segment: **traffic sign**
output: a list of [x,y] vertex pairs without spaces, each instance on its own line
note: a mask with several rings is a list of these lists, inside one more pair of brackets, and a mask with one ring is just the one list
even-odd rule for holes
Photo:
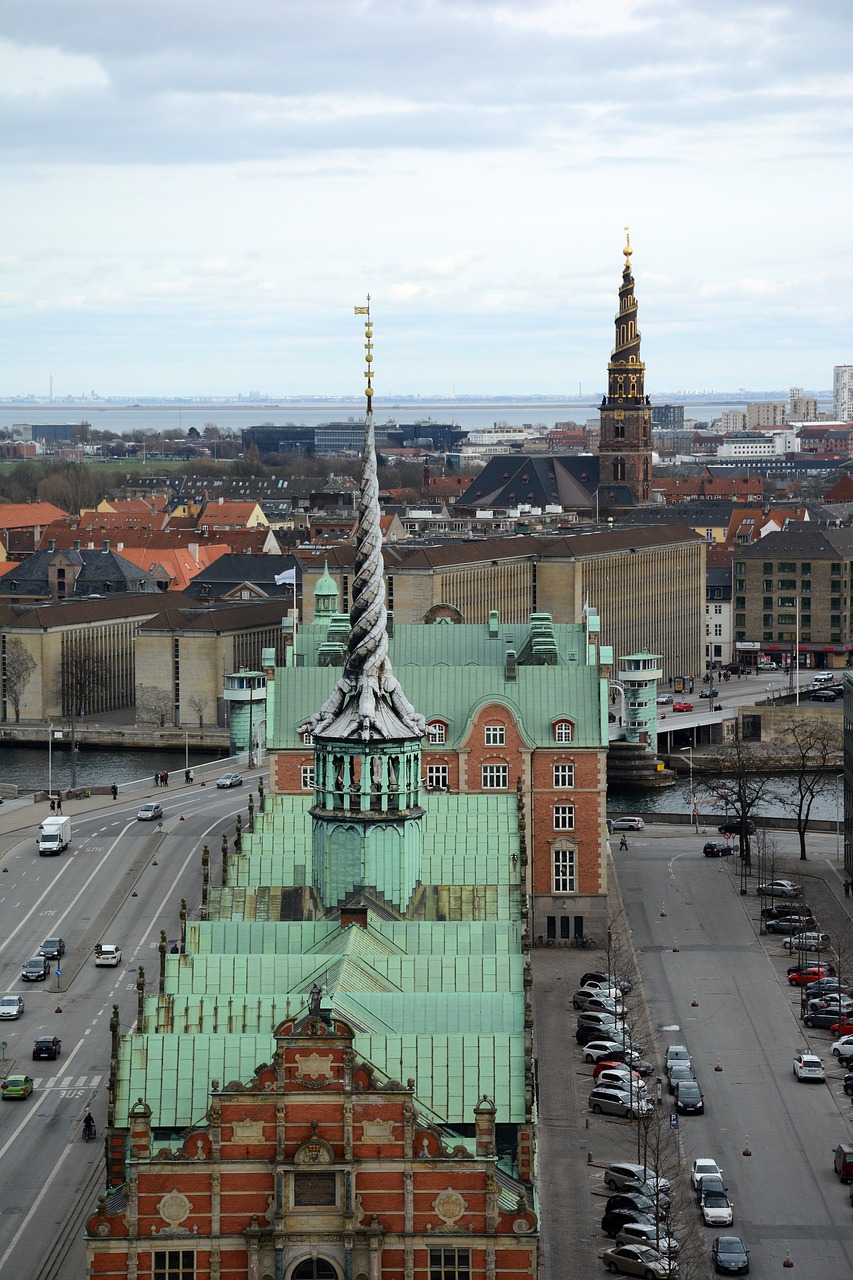
[[673,1130],[677,1130],[679,1126],[678,1117],[677,1113],[671,1113],[669,1120],[670,1128]]
[[62,972],[61,968],[57,967],[55,970],[55,974],[57,977],[61,976]]

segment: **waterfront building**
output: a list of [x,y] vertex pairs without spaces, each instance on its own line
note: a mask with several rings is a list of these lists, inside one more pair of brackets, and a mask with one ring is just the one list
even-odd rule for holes
[[838,365],[833,368],[833,416],[836,422],[848,423],[853,421],[853,365]]

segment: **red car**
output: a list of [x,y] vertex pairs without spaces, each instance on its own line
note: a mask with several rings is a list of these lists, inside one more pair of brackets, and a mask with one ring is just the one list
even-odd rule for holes
[[[596,1080],[601,1072],[607,1069],[614,1069],[623,1071],[627,1070],[624,1061],[610,1060],[605,1059],[595,1063],[593,1070],[593,1076]],[[631,1073],[637,1081],[641,1081],[640,1073],[635,1070]]]
[[821,964],[802,968],[788,974],[788,981],[790,985],[806,986],[822,978],[835,976],[831,965]]
[[830,1027],[829,1032],[837,1037],[853,1034],[853,1022],[848,1019],[834,1024]]
[[694,710],[693,703],[682,700],[674,702],[672,708],[673,712],[690,712]]

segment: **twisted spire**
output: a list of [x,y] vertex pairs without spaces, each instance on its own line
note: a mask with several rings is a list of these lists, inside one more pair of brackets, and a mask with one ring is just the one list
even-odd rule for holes
[[355,313],[365,315],[366,409],[360,497],[356,538],[355,573],[353,584],[347,659],[343,674],[326,703],[311,719],[310,728],[314,734],[333,738],[400,739],[424,736],[425,722],[409,703],[393,673],[388,653],[387,617],[372,402],[372,327],[369,306],[355,308]]

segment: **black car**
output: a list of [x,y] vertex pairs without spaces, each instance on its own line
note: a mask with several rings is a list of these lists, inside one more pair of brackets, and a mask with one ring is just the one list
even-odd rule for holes
[[668,1197],[661,1193],[656,1200],[642,1194],[623,1190],[608,1198],[604,1212],[609,1213],[621,1209],[647,1216],[653,1219],[661,1219],[666,1216],[670,1202]]
[[34,1042],[32,1056],[33,1060],[45,1059],[54,1060],[60,1056],[61,1048],[61,1041],[55,1036],[39,1036]]
[[682,1081],[677,1084],[675,1090],[675,1099],[677,1111],[683,1114],[704,1114],[704,1098],[699,1084],[695,1081]]
[[576,1041],[579,1045],[584,1046],[588,1043],[594,1040],[601,1040],[613,1038],[606,1031],[599,1027],[595,1027],[582,1025],[577,1028],[576,1033]]
[[719,826],[718,831],[722,834],[727,836],[736,835],[740,836],[745,833],[750,835],[754,834],[756,829],[754,823],[751,819],[747,819],[745,823],[740,819],[735,817],[726,818]]
[[42,956],[36,956],[26,961],[22,969],[22,979],[26,981],[43,981],[50,975],[51,969],[49,960]]
[[813,916],[813,913],[809,905],[801,901],[794,902],[776,901],[770,905],[762,908],[760,914],[763,919],[785,919],[793,916],[797,917],[802,915]]
[[804,1025],[809,1028],[829,1028],[844,1020],[837,1010],[827,1011],[809,1010],[804,1016],[802,1020]]
[[837,695],[832,689],[816,689],[809,695],[811,701],[826,702],[835,702],[837,699]]
[[703,848],[704,857],[724,857],[731,856],[733,852],[733,846],[720,842],[712,841],[706,843]]
[[786,971],[788,976],[795,974],[801,973],[819,966],[825,975],[833,977],[837,975],[837,971],[832,964],[824,960],[819,961],[808,961],[789,966]]
[[740,1237],[734,1236],[721,1236],[714,1241],[712,1247],[712,1260],[717,1274],[734,1275],[744,1275],[749,1273],[748,1251]]
[[765,920],[765,931],[769,933],[784,934],[803,932],[812,930],[816,928],[816,922],[814,917],[810,915],[792,915],[785,918],[776,918]]
[[691,1082],[696,1080],[693,1074],[692,1067],[680,1064],[671,1069],[668,1075],[668,1089],[670,1094],[675,1094],[677,1085],[683,1082]]
[[52,960],[60,960],[65,952],[65,944],[63,939],[59,937],[51,937],[46,939],[40,948],[38,954]]
[[853,1070],[848,1070],[843,1078],[843,1085],[844,1093],[849,1096],[853,1094]]
[[626,1208],[608,1210],[601,1219],[601,1230],[613,1239],[625,1225],[639,1223],[653,1225],[655,1220],[650,1215]]
[[581,988],[587,986],[589,982],[598,982],[609,986],[612,985],[617,987],[624,993],[629,993],[632,989],[632,985],[630,981],[618,975],[610,973],[606,971],[588,971],[582,975],[579,984]]

